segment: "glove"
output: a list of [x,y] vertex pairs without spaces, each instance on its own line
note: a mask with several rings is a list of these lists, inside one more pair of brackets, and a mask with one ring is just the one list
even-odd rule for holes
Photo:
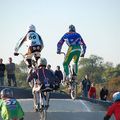
[[57,51],[57,54],[60,54],[60,51]]
[[14,56],[18,56],[20,54],[18,53],[14,53]]
[[24,118],[20,118],[19,120],[24,120]]
[[104,118],[104,120],[109,120],[110,118],[110,116],[106,115]]
[[80,57],[84,57],[84,53],[82,54],[81,55]]

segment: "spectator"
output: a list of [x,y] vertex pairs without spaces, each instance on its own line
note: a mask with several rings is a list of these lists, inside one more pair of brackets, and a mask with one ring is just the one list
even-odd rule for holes
[[84,78],[82,81],[82,87],[83,93],[83,97],[88,97],[88,92],[91,86],[91,82],[86,74]]
[[63,81],[63,74],[61,70],[60,71],[60,66],[57,66],[57,69],[55,70],[55,74],[58,79],[59,79],[59,82],[60,84],[62,79]]
[[100,99],[106,101],[108,96],[108,90],[105,86],[101,89],[100,94]]
[[96,99],[96,89],[94,85],[94,83],[92,83],[88,93],[89,98],[91,98]]
[[8,86],[11,86],[11,80],[12,80],[14,88],[15,87],[17,86],[15,72],[15,63],[12,62],[12,58],[10,56],[9,61],[9,62],[6,66],[7,76],[8,82]]
[[48,71],[49,69],[54,75],[54,71],[51,69],[51,65],[49,63],[47,66]]
[[3,64],[3,60],[4,59],[0,58],[0,86],[4,86],[4,76],[5,68],[5,64]]
[[60,66],[57,66],[57,69],[55,71],[55,75],[58,79],[58,84],[59,86],[57,87],[60,87],[61,80],[63,80],[63,74],[61,70],[60,71]]

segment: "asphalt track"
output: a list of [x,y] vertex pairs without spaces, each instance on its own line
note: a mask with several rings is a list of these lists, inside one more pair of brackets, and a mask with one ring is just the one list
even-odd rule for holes
[[[103,118],[105,114],[107,108],[106,107],[99,104],[98,104],[88,101],[78,99],[76,100],[71,100],[69,96],[64,93],[56,92],[54,93],[52,93],[50,101],[50,106],[47,112],[47,120],[103,120]],[[14,90],[15,94],[23,109],[25,113],[24,120],[40,120],[40,116],[39,118],[40,113],[38,112],[33,112],[33,103],[31,91],[29,90],[20,89],[16,88],[11,88]],[[112,120],[114,120],[113,115],[111,119]],[[0,120],[2,120],[1,117]],[[22,99],[19,98],[21,97]]]

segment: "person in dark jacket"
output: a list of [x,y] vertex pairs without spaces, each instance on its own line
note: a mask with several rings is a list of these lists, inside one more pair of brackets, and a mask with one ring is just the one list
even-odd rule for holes
[[82,81],[82,87],[83,93],[83,97],[88,97],[88,92],[91,86],[91,82],[86,74],[84,78]]
[[108,90],[105,86],[101,89],[100,94],[100,99],[106,101],[108,96]]
[[3,60],[4,59],[0,58],[0,86],[4,86],[4,76],[5,68],[5,64],[3,64]]
[[57,69],[55,71],[55,75],[59,80],[59,82],[60,84],[62,79],[63,81],[63,74],[61,70],[60,71],[60,66],[57,66]]
[[55,75],[58,79],[58,83],[57,81],[58,85],[58,89],[60,86],[61,80],[63,80],[63,74],[61,70],[60,71],[60,66],[57,66],[57,69],[55,71]]

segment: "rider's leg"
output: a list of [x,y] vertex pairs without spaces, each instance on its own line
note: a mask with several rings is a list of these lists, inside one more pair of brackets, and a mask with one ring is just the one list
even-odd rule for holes
[[26,56],[26,60],[28,64],[28,68],[31,68],[32,66],[32,58],[33,54],[31,54],[33,53],[29,54]]
[[80,46],[71,46],[73,47],[69,47],[69,48],[66,55],[63,65],[64,69],[64,71],[67,77],[69,74],[69,65],[72,59],[74,59],[75,67],[75,71],[77,75],[78,68],[78,64],[77,66],[80,55]]
[[36,61],[37,64],[37,62],[40,57],[40,52],[34,52],[34,56]]
[[71,52],[72,51],[72,47],[69,47],[69,48],[66,55],[63,63],[64,73],[64,79],[63,77],[64,81],[67,79],[69,79],[69,65],[71,61],[73,56]]
[[37,98],[35,90],[33,93],[33,97],[34,107],[35,113],[37,110]]
[[39,92],[40,100],[40,109],[44,108],[43,107],[43,97],[42,92]]
[[74,71],[73,76],[74,74],[77,75],[78,71],[78,62],[80,55],[80,51],[75,51],[74,54],[73,61],[74,59],[73,63],[74,61],[73,69]]

